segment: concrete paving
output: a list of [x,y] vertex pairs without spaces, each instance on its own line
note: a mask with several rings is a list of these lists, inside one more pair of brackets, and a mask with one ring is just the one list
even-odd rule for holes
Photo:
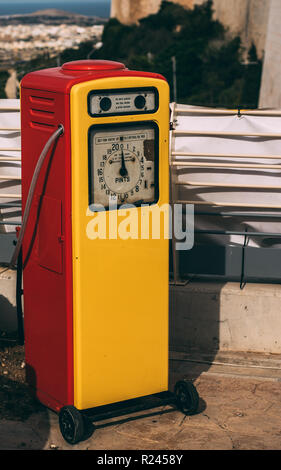
[[44,409],[38,413],[33,413],[24,421],[0,420],[0,449],[14,450],[18,449],[73,450],[97,449],[102,450],[228,450],[236,449],[247,450],[281,450],[280,404],[281,400],[281,357],[274,355],[264,355],[228,352],[215,355],[194,353],[171,353],[170,370],[171,388],[176,381],[184,377],[193,379],[200,397],[199,412],[192,416],[186,416],[168,406],[108,421],[99,422],[92,436],[86,440],[74,446],[67,444],[60,434],[57,415],[52,411]]

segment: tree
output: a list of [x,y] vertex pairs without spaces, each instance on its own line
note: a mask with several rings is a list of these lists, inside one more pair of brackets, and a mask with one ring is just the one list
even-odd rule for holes
[[130,69],[158,72],[164,75],[172,88],[172,63],[171,58],[175,56],[177,63],[177,78],[178,100],[183,103],[210,106],[218,106],[235,107],[245,105],[252,107],[257,106],[261,75],[261,62],[257,59],[255,51],[252,47],[249,53],[251,65],[247,66],[243,65],[241,42],[239,37],[228,39],[223,25],[213,18],[213,8],[212,0],[208,0],[202,5],[198,5],[191,9],[187,9],[165,0],[161,5],[159,12],[140,20],[139,24],[130,26],[121,24],[117,19],[110,19],[105,27],[102,39],[103,47],[93,54],[92,58],[123,61]]

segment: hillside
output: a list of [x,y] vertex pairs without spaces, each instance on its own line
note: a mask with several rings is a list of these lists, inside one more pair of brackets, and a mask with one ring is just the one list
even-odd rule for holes
[[12,25],[15,24],[50,24],[55,25],[63,23],[68,24],[77,24],[81,26],[88,26],[96,24],[102,24],[106,23],[106,19],[95,16],[87,16],[72,12],[62,10],[54,9],[48,9],[44,10],[39,10],[32,13],[18,14],[11,15],[7,16],[0,16],[0,26],[6,26],[7,22]]
[[[28,15],[29,16],[35,17],[38,16],[61,17],[83,17],[84,15],[67,11],[55,9],[48,9],[44,10],[39,10],[29,14]],[[23,15],[26,16],[28,16],[27,15]]]

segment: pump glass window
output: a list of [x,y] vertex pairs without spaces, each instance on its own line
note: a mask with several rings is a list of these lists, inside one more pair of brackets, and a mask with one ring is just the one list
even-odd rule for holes
[[116,125],[98,125],[91,128],[89,134],[89,203],[94,205],[98,204],[108,208],[110,200],[116,202],[118,206],[125,203],[138,205],[145,203],[151,204],[157,202],[158,198],[158,126],[153,122],[145,122],[147,123]]

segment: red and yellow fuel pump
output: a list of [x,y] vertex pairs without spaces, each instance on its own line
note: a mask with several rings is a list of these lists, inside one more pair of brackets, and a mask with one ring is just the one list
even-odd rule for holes
[[[169,88],[165,79],[157,74],[131,71],[119,62],[86,60],[66,63],[61,67],[37,71],[24,76],[21,86],[22,160],[22,197],[26,225],[22,238],[24,306],[24,322],[27,380],[41,402],[58,413],[62,435],[73,445],[85,436],[85,412],[89,417],[89,409],[99,410],[106,405],[127,403],[133,399],[168,392],[168,330],[169,240],[162,232],[157,239],[150,232],[144,237],[139,226],[134,234],[128,235],[129,220],[143,220],[147,215],[169,203]],[[180,408],[188,414],[197,410],[199,396],[191,383],[181,381],[176,384],[174,396]],[[40,165],[38,169],[38,157],[43,148]],[[103,226],[97,228],[97,220],[103,221]]]

